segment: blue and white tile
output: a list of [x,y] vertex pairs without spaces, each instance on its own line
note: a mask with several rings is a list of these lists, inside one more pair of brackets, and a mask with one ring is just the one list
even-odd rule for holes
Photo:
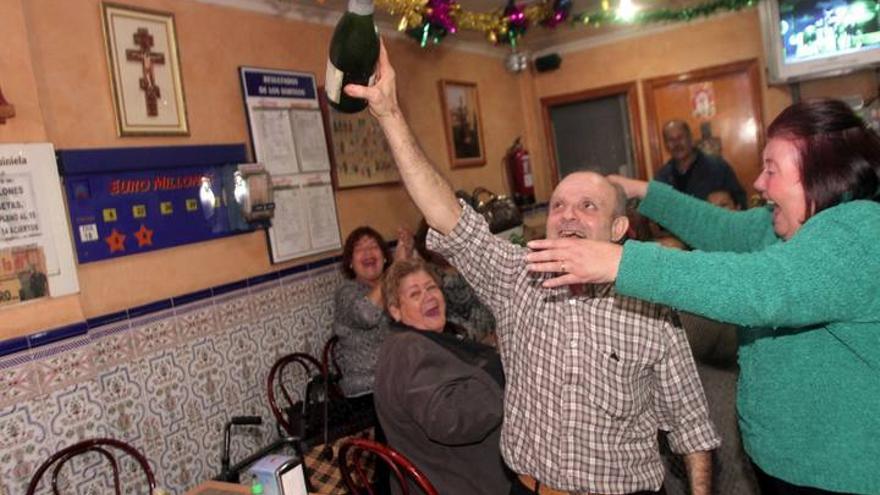
[[226,351],[229,347],[228,337],[221,332],[192,342],[185,348],[188,364],[186,371],[192,392],[192,397],[203,414],[209,414],[223,407],[223,391],[230,386],[227,365],[225,358]]
[[252,306],[251,301],[252,297],[248,292],[247,288],[243,288],[214,297],[214,303],[217,315],[218,328],[222,330],[234,327],[236,325],[252,321]]
[[293,306],[297,306],[309,304],[311,300],[310,278],[308,274],[304,272],[288,276],[281,279],[282,286],[285,300],[288,307]]
[[32,351],[24,351],[0,358],[0,408],[21,403],[39,395],[41,391],[40,383],[41,379],[32,359]]
[[94,378],[95,368],[93,347],[90,336],[85,335],[38,348],[34,351],[33,358],[34,366],[39,376],[41,393],[47,394]]
[[173,311],[169,309],[137,318],[131,321],[131,341],[133,346],[137,351],[139,355],[146,355],[176,347],[178,341],[177,320]]
[[132,363],[123,363],[107,369],[98,373],[96,380],[99,387],[99,395],[105,411],[107,428],[111,437],[134,444],[140,442],[144,439],[142,424],[146,416],[146,405],[144,401],[144,391],[143,376],[137,366]]
[[187,304],[174,309],[177,321],[179,340],[184,345],[191,341],[213,333],[218,331],[218,327],[214,305],[212,300],[209,298]]
[[7,494],[25,493],[28,482],[39,466],[49,455],[48,449],[44,448],[51,436],[46,423],[46,402],[32,400],[20,402],[0,409],[0,485]]

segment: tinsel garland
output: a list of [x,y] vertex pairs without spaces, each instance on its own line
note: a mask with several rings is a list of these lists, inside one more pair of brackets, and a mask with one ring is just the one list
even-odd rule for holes
[[482,32],[491,43],[507,43],[515,47],[518,39],[525,34],[528,28],[539,24],[548,29],[553,29],[567,21],[572,27],[595,26],[610,24],[647,24],[669,22],[684,22],[726,11],[736,11],[756,5],[759,0],[713,0],[685,7],[645,9],[637,12],[632,20],[620,20],[608,0],[604,0],[600,9],[571,14],[571,0],[541,0],[529,3],[517,3],[513,0],[509,0],[506,6],[487,12],[475,12],[463,9],[457,0],[375,0],[375,5],[395,16],[399,16],[398,29],[417,39],[424,48],[429,42],[439,44],[445,36],[463,29]]

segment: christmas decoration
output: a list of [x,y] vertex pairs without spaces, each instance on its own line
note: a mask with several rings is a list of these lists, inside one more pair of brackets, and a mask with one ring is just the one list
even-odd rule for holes
[[[642,25],[656,23],[685,22],[727,11],[735,11],[756,6],[759,0],[712,0],[676,8],[641,8],[631,5],[629,12],[618,12],[620,0],[602,0],[599,9],[572,14],[572,0],[539,0],[517,4],[513,0],[509,0],[505,7],[488,12],[474,12],[463,9],[458,0],[375,0],[375,5],[395,16],[400,16],[397,29],[417,39],[423,48],[430,42],[436,44],[441,42],[447,34],[453,34],[460,30],[470,30],[482,32],[490,43],[509,43],[515,50],[519,38],[525,34],[529,26],[540,25],[548,29],[554,29],[567,21],[572,27],[597,27],[604,24],[623,24]],[[282,0],[291,3],[295,0]]]

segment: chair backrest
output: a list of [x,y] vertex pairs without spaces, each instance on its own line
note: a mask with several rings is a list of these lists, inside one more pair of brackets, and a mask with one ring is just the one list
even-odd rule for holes
[[64,464],[74,457],[91,452],[95,452],[107,459],[112,469],[114,485],[116,495],[121,495],[121,490],[119,472],[119,465],[110,447],[123,451],[135,459],[144,473],[149,486],[150,495],[155,491],[156,485],[155,477],[145,457],[138,451],[127,443],[118,440],[107,438],[94,438],[82,441],[56,452],[38,468],[31,480],[26,493],[31,495],[35,493],[43,474],[55,463],[55,467],[52,474],[52,487],[54,495],[59,495],[58,476]]
[[[305,409],[309,401],[310,391],[316,378],[323,383],[322,366],[314,357],[305,353],[293,353],[281,357],[272,367],[267,378],[267,395],[271,411],[282,428],[289,436],[302,437],[305,433],[303,424],[296,424],[288,413],[294,410],[298,403],[303,409],[300,419],[304,421],[306,413]],[[293,363],[302,370],[306,380],[306,395],[299,401],[295,400],[296,395],[291,394],[290,388],[291,384],[284,379],[286,369]],[[276,397],[276,389],[280,390],[281,398]]]
[[350,491],[354,495],[364,494],[375,495],[373,487],[370,482],[367,471],[364,467],[365,453],[375,454],[376,458],[386,464],[389,470],[396,478],[402,490],[403,495],[409,495],[409,486],[407,479],[411,480],[427,495],[438,495],[437,491],[425,475],[410,461],[404,456],[389,446],[371,440],[360,438],[349,438],[340,446],[337,459],[343,479]]
[[338,335],[332,335],[324,345],[322,356],[322,372],[325,379],[325,383],[329,384],[329,392],[334,399],[343,399],[344,395],[339,385],[342,373],[336,357],[336,346],[339,340]]

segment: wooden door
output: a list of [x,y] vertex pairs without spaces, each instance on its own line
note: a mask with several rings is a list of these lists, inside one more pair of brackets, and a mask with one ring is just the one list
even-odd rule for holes
[[753,59],[704,69],[684,74],[666,76],[645,81],[645,93],[647,121],[652,160],[652,168],[655,173],[670,157],[663,144],[662,127],[668,120],[677,119],[686,121],[690,126],[695,144],[701,141],[701,128],[709,127],[711,138],[702,142],[709,148],[720,148],[720,154],[733,168],[740,182],[750,198],[755,192],[752,184],[760,173],[764,134],[758,61]]

